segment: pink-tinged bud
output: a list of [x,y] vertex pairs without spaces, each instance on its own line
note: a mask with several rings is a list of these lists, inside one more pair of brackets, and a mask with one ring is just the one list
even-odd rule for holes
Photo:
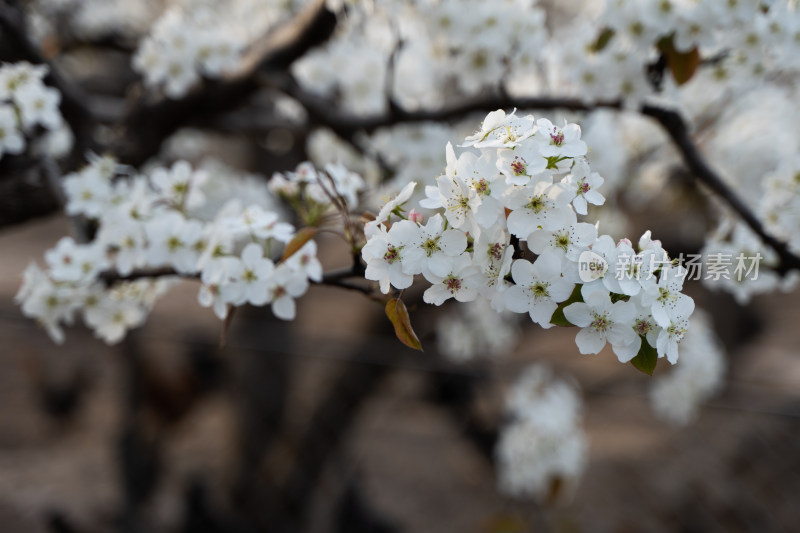
[[424,218],[422,214],[415,211],[417,210],[413,209],[409,212],[408,217],[408,219],[413,222],[418,223],[422,223]]
[[630,240],[626,238],[624,238],[619,241],[617,246],[623,245],[624,244],[628,246],[632,247],[632,244]]

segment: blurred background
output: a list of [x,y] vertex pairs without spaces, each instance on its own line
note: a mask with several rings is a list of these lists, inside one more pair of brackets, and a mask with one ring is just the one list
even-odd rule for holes
[[[340,288],[315,285],[299,301],[296,321],[279,321],[265,308],[241,307],[226,330],[212,311],[197,305],[197,282],[180,281],[120,343],[109,347],[80,324],[68,329],[66,343],[57,346],[14,302],[25,268],[64,236],[86,230],[61,212],[62,197],[44,173],[53,160],[63,175],[84,165],[86,152],[110,153],[142,171],[183,159],[214,174],[211,187],[245,196],[265,193],[269,177],[309,159],[319,166],[337,160],[363,175],[369,186],[359,210],[372,212],[411,178],[430,185],[443,168],[445,143],[459,143],[486,115],[481,103],[542,94],[626,99],[632,96],[612,87],[620,78],[592,56],[591,71],[612,80],[597,88],[586,76],[568,72],[569,50],[554,68],[550,61],[562,35],[578,34],[593,42],[608,20],[594,2],[454,2],[374,3],[370,2],[144,1],[6,0],[0,8],[0,60],[51,64],[54,74],[45,81],[62,92],[61,111],[70,130],[37,145],[46,131],[29,132],[32,150],[0,160],[0,532],[65,533],[458,532],[794,531],[800,528],[800,421],[799,306],[793,293],[755,295],[746,305],[695,280],[684,287],[700,307],[697,338],[687,342],[684,372],[660,359],[653,378],[619,362],[608,346],[599,355],[579,355],[573,327],[543,330],[523,316],[490,318],[452,303],[440,308],[421,304],[421,288],[405,293],[412,320],[425,352],[412,351],[398,341],[379,301]],[[696,183],[661,129],[632,110],[582,112],[578,106],[548,104],[539,115],[580,122],[593,167],[605,177],[606,206],[588,216],[614,237],[635,239],[649,228],[673,257],[701,252],[722,217],[719,201]],[[764,84],[751,81],[754,60],[712,49],[699,73],[678,91],[662,58],[635,70],[637,96],[651,92],[688,116],[699,148],[754,207],[766,181],[759,165],[797,158],[797,71],[774,69],[763,54]],[[529,392],[549,420],[573,405],[578,447],[567,460],[557,453],[567,445],[522,439],[514,452],[510,398],[538,373],[547,378]],[[208,36],[216,53],[179,75],[154,59],[180,48],[176,36]],[[325,271],[349,265],[351,258],[335,237],[321,232],[316,238]],[[397,119],[398,110],[440,109],[461,101],[478,102],[435,122]],[[498,46],[509,30],[495,19],[520,9],[519,37]],[[743,10],[715,31],[752,26]],[[536,477],[531,489],[508,488],[514,473]],[[469,30],[449,38],[445,29],[468,20]],[[780,212],[798,218],[798,205],[790,204]],[[799,25],[792,1],[787,22]],[[723,87],[718,67],[730,68]],[[764,8],[757,17],[779,17]]]
[[[300,301],[297,321],[279,324],[266,310],[248,309],[235,317],[225,348],[219,349],[220,323],[211,311],[196,306],[196,287],[185,281],[158,304],[144,327],[132,332],[120,346],[107,347],[82,328],[71,328],[66,345],[56,347],[12,302],[21,270],[62,235],[65,219],[56,217],[2,231],[0,244],[3,254],[0,380],[0,523],[7,532],[62,531],[337,531],[791,531],[800,519],[793,497],[800,484],[798,425],[797,305],[793,295],[762,297],[743,309],[726,297],[689,290],[712,313],[714,325],[724,340],[729,368],[722,392],[700,407],[696,420],[677,428],[654,416],[646,391],[668,369],[662,360],[652,378],[618,362],[608,347],[596,357],[578,354],[572,329],[547,330],[526,323],[512,351],[489,360],[457,364],[436,353],[430,322],[442,308],[411,310],[426,352],[413,352],[396,341],[378,303],[334,288],[315,287]],[[584,403],[584,428],[589,442],[587,467],[570,500],[546,505],[527,499],[505,498],[498,493],[492,450],[502,415],[503,395],[528,363],[544,361],[579,381]]]

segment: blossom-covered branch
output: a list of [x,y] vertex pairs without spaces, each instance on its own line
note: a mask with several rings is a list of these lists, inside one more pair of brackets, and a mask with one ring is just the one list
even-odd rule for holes
[[[298,100],[306,110],[314,124],[325,126],[349,142],[354,142],[359,132],[372,133],[379,129],[403,123],[450,121],[460,119],[474,112],[500,108],[511,109],[590,111],[597,109],[623,110],[623,103],[619,100],[589,102],[579,98],[563,98],[533,97],[517,98],[501,93],[488,95],[437,109],[409,111],[393,106],[384,114],[368,116],[358,116],[337,111],[330,101],[303,90],[291,77],[273,78],[266,78],[266,83],[276,86]],[[709,165],[691,138],[687,124],[679,112],[654,105],[643,104],[637,111],[655,120],[667,133],[693,176],[721,198],[763,241],[779,255],[780,262],[775,269],[782,274],[792,270],[800,270],[800,258],[789,250],[787,244],[769,233],[745,201]]]
[[125,135],[114,145],[114,150],[123,162],[137,166],[158,151],[164,139],[194,118],[228,110],[239,106],[260,87],[255,78],[259,72],[285,69],[310,49],[325,41],[331,34],[336,24],[336,15],[328,9],[325,0],[316,0],[309,4],[294,17],[275,29],[250,47],[235,71],[216,81],[208,81],[187,94],[174,98],[163,97],[153,100],[152,95],[140,99],[129,111],[124,121]]

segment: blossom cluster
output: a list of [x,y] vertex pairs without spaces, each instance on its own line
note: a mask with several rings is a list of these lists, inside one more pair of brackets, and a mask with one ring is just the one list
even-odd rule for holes
[[505,494],[518,498],[533,497],[542,501],[557,496],[550,492],[557,486],[569,490],[575,487],[586,466],[587,460],[588,442],[581,425],[582,402],[574,384],[556,377],[550,368],[541,364],[529,366],[514,384],[507,396],[506,409],[511,422],[502,429],[495,452],[499,490]]
[[681,364],[676,366],[669,374],[654,381],[650,392],[651,403],[655,412],[662,418],[675,424],[685,425],[696,417],[699,406],[710,398],[721,389],[726,368],[726,358],[720,342],[715,336],[709,316],[700,309],[691,317],[691,327],[681,347]]
[[530,0],[505,0],[488,3],[477,0],[442,0],[430,2],[381,2],[368,10],[350,9],[347,20],[335,37],[328,45],[309,54],[293,66],[293,71],[305,88],[312,91],[328,93],[337,88],[345,106],[357,113],[381,112],[387,104],[384,88],[390,75],[388,59],[401,39],[404,45],[398,50],[391,87],[392,95],[404,106],[411,108],[443,104],[446,94],[440,88],[453,86],[462,92],[471,93],[492,85],[505,76],[515,77],[520,56],[531,50],[542,50],[546,33],[544,11],[531,5]]
[[[156,167],[145,175],[136,175],[109,157],[95,157],[89,166],[64,178],[67,214],[86,217],[97,224],[96,236],[90,242],[78,243],[71,237],[64,237],[45,254],[46,272],[33,263],[28,269],[17,299],[26,315],[38,319],[57,343],[64,340],[61,324],[71,324],[78,312],[97,335],[110,343],[119,341],[129,329],[142,323],[155,301],[175,276],[198,279],[201,283],[198,299],[201,305],[212,308],[219,318],[225,318],[231,306],[250,304],[260,306],[271,304],[274,315],[285,320],[292,320],[296,313],[294,300],[306,292],[310,282],[322,280],[322,268],[316,256],[316,242],[304,239],[281,257],[278,252],[295,238],[295,228],[283,220],[278,211],[258,204],[243,206],[239,199],[228,200],[209,218],[204,216],[208,193],[213,193],[206,170],[193,169],[187,161],[178,161],[170,167]],[[348,195],[352,192],[331,178],[332,189],[340,195]],[[332,166],[331,175],[354,179]]]
[[134,2],[123,0],[34,0],[24,5],[33,37],[41,43],[64,29],[67,35],[89,40],[107,37],[127,39],[137,37],[146,32],[163,6],[159,0],[141,0]]
[[453,362],[464,362],[480,358],[500,357],[510,352],[516,344],[520,335],[520,328],[512,312],[493,312],[488,301],[479,299],[458,307],[451,313],[443,314],[437,322],[436,334],[438,351]]
[[[572,87],[585,97],[605,98],[614,95],[634,104],[653,93],[653,83],[645,67],[657,53],[664,53],[670,62],[676,56],[691,64],[694,53],[703,58],[716,57],[712,74],[727,86],[732,79],[763,76],[767,71],[776,67],[798,69],[797,58],[787,56],[794,54],[799,43],[793,40],[797,32],[797,14],[792,2],[780,1],[766,3],[756,2],[689,2],[673,0],[608,0],[604,10],[593,20],[584,18],[563,29],[564,34],[583,36],[576,39],[558,40],[566,46],[553,47],[552,64],[559,80]],[[669,77],[671,88],[692,78],[692,71]]]
[[[391,97],[408,109],[441,105],[455,91],[471,95],[489,87],[502,87],[515,95],[544,94],[557,87],[559,96],[574,95],[587,100],[620,99],[632,107],[658,93],[674,102],[681,98],[677,87],[695,75],[693,69],[675,73],[679,61],[697,68],[700,59],[713,59],[707,69],[714,84],[728,89],[748,79],[763,79],[770,71],[800,71],[797,34],[799,30],[796,3],[790,0],[723,2],[701,2],[670,0],[609,0],[602,2],[577,3],[553,9],[534,0],[505,0],[489,3],[478,0],[398,0],[354,6],[341,30],[328,44],[297,62],[293,69],[303,86],[312,91],[340,95],[343,105],[358,113],[381,112],[387,107],[386,82],[391,81]],[[660,54],[670,57],[664,73],[655,74],[648,68]],[[359,70],[353,65],[370,65]]]
[[54,132],[63,127],[64,122],[59,109],[61,95],[56,89],[46,86],[43,80],[48,71],[48,67],[43,65],[35,65],[25,62],[0,65],[0,158],[5,154],[20,154],[26,149],[26,136],[34,133],[38,126]]
[[340,163],[330,163],[326,165],[324,171],[317,170],[311,162],[302,162],[293,172],[275,173],[269,183],[269,190],[286,201],[303,218],[308,218],[325,212],[332,201],[342,200],[348,209],[352,209],[358,206],[359,198],[359,193],[363,191],[366,185],[362,177],[356,173],[350,171]]
[[406,213],[404,207],[415,185],[413,181],[365,227],[366,243],[362,249],[367,279],[378,281],[383,292],[410,287],[419,273],[432,285],[423,294],[424,301],[438,306],[451,298],[461,302],[487,299],[494,310],[529,314],[531,320],[546,329],[559,322],[557,311],[563,312],[563,324],[581,327],[575,340],[581,353],[598,353],[608,342],[621,362],[631,361],[647,344],[674,364],[678,358],[678,343],[686,333],[694,301],[681,292],[686,269],[673,265],[659,242],[643,234],[636,251],[627,238],[616,242],[608,235],[598,235],[597,226],[577,220],[578,215],[587,215],[588,204],[603,205],[604,199],[598,190],[604,179],[590,169],[578,125],[566,123],[560,128],[549,121],[499,110],[489,114],[478,131],[466,138],[460,155],[448,144],[446,172],[435,180],[438,185],[426,187],[426,197],[418,206],[437,211],[426,220],[415,208]]
[[235,0],[227,2],[213,2],[206,0],[188,0],[168,8],[153,26],[151,33],[141,42],[133,59],[133,67],[144,76],[145,84],[150,87],[162,87],[169,98],[181,98],[202,77],[217,78],[237,67],[245,49],[256,36],[262,35],[278,20],[286,14],[283,6],[277,4],[272,6],[251,0]]

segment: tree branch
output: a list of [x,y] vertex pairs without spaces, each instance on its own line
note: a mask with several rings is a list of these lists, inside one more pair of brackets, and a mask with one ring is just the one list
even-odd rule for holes
[[594,103],[588,103],[578,98],[550,98],[546,97],[514,98],[501,94],[490,94],[465,100],[457,104],[436,109],[409,111],[394,107],[384,114],[359,116],[336,111],[337,106],[328,99],[304,90],[292,76],[280,76],[272,75],[263,77],[264,83],[280,90],[298,101],[306,110],[312,121],[330,129],[346,140],[354,139],[358,132],[371,133],[381,128],[403,123],[449,121],[461,118],[473,112],[516,107],[522,109],[565,109],[575,111],[589,111],[599,108],[622,109],[622,103],[618,100],[599,101]]
[[[135,281],[143,279],[152,279],[168,277],[175,277],[187,280],[200,281],[200,274],[182,274],[169,267],[163,268],[135,270],[126,275],[111,271],[101,273],[98,278],[104,285],[109,286],[119,283]],[[359,285],[346,281],[346,278],[361,277],[363,268],[348,267],[347,269],[336,270],[323,274],[322,281],[312,283],[318,285],[324,285],[359,292],[368,296],[372,296],[374,292],[371,287]]]
[[[305,108],[313,122],[323,125],[347,140],[352,141],[358,132],[371,133],[380,128],[403,123],[446,121],[462,117],[471,112],[513,108],[526,109],[562,109],[574,111],[589,111],[600,108],[623,110],[622,101],[612,100],[589,103],[577,98],[514,98],[504,94],[495,94],[467,100],[458,104],[433,110],[407,111],[394,107],[384,114],[368,116],[356,116],[337,111],[330,101],[306,91],[291,77],[268,81],[300,102]],[[775,268],[776,272],[784,274],[791,270],[800,270],[800,258],[789,250],[787,244],[770,234],[748,206],[707,163],[692,140],[686,123],[677,111],[645,104],[638,110],[641,114],[656,120],[669,136],[681,155],[686,166],[695,178],[724,200],[764,242],[778,254],[780,262]]]
[[72,169],[82,161],[86,150],[95,148],[92,132],[95,123],[86,96],[80,88],[63,77],[49,62],[44,59],[36,46],[26,36],[26,22],[22,11],[9,3],[1,3],[0,8],[0,33],[3,37],[3,44],[0,48],[0,60],[9,62],[24,61],[48,66],[48,73],[45,78],[45,82],[59,90],[61,97],[60,107],[62,114],[75,135],[75,143],[67,167]]
[[707,163],[689,136],[687,125],[678,112],[650,105],[643,105],[640,111],[643,115],[648,116],[657,121],[668,134],[679,151],[687,167],[697,180],[704,184],[727,203],[762,240],[767,245],[779,255],[780,263],[774,268],[778,273],[784,274],[791,270],[800,270],[800,258],[789,250],[787,244],[768,233],[761,222],[746,203],[725,182]]
[[123,124],[124,131],[123,136],[114,147],[122,162],[137,166],[159,151],[162,141],[193,118],[230,110],[241,105],[246,99],[260,88],[255,76],[259,71],[272,70],[284,70],[310,49],[320,44],[329,38],[336,26],[336,15],[327,9],[325,0],[316,0],[305,8],[294,18],[270,33],[261,41],[252,46],[237,72],[222,80],[208,81],[183,98],[171,99],[164,97],[154,101],[143,98],[129,112]]

